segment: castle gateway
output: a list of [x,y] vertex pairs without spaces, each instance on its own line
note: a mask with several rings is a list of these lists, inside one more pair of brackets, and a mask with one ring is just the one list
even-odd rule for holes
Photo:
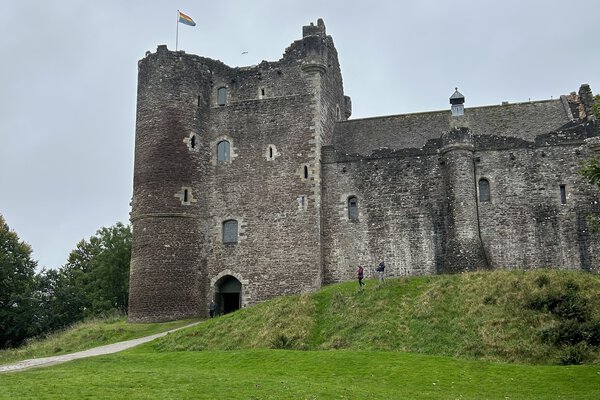
[[596,189],[576,174],[581,162],[591,155],[584,140],[599,134],[590,110],[594,100],[589,85],[559,99],[464,109],[464,98],[458,90],[450,97],[451,108],[443,111],[351,120],[351,100],[344,93],[336,49],[321,20],[303,28],[303,38],[291,44],[279,61],[234,69],[215,60],[168,50],[165,45],[139,62],[133,201],[131,219],[133,226],[129,321],[160,321],[207,314],[207,304],[214,298],[222,314],[276,296],[316,290],[323,284],[353,279],[357,264],[373,266],[383,259],[391,276],[461,272],[481,268],[524,268],[551,267],[599,271],[599,241],[590,234],[585,217],[598,210]]

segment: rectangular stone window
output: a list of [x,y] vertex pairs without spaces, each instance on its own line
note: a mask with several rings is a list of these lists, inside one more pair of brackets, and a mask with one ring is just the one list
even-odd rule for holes
[[489,181],[483,178],[479,180],[479,201],[482,202],[489,202],[490,200],[490,188]]
[[238,222],[235,220],[228,220],[223,223],[223,243],[233,244],[238,242]]
[[356,196],[352,196],[348,198],[347,206],[348,210],[348,219],[351,221],[358,221],[359,214],[358,209],[358,204]]
[[563,205],[567,204],[566,189],[566,185],[563,184],[559,186],[560,190],[560,200],[562,205]]
[[227,101],[227,88],[225,87],[220,87],[217,91],[217,103],[219,106],[223,106],[226,105]]
[[224,141],[220,141],[217,145],[217,161],[220,162],[228,162],[230,159],[230,145],[229,141],[223,140]]

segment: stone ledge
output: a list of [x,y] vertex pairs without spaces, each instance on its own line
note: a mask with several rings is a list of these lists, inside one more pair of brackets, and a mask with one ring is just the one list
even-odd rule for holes
[[147,214],[131,215],[130,221],[132,222],[143,219],[152,218],[199,218],[199,216],[193,214],[185,213],[145,213]]

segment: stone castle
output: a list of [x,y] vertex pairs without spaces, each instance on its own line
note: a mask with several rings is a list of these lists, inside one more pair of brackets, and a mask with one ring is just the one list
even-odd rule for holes
[[600,241],[589,233],[586,217],[598,210],[598,192],[576,173],[591,151],[585,140],[598,135],[598,125],[590,113],[594,100],[588,85],[558,99],[464,109],[465,98],[457,90],[450,98],[450,108],[442,111],[351,120],[351,99],[344,94],[337,51],[321,20],[303,28],[302,39],[293,42],[279,61],[234,69],[218,61],[167,49],[163,44],[139,62],[133,202],[131,217],[133,229],[129,314],[130,321],[159,321],[207,314],[207,304],[214,299],[221,314],[277,296],[315,290],[324,284],[354,279],[357,265],[373,266],[385,259],[389,276],[450,273],[486,268],[526,268],[551,267],[599,271]]

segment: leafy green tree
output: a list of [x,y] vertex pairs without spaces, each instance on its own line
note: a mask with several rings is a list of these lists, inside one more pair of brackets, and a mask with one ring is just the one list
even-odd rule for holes
[[34,297],[35,287],[35,273],[36,263],[31,257],[32,250],[28,244],[20,240],[17,234],[9,228],[1,214],[0,216],[0,348],[19,345],[24,339],[37,333],[37,326],[34,322],[37,309],[37,302]]
[[79,306],[82,316],[97,315],[116,310],[126,313],[128,304],[129,270],[131,251],[131,231],[129,226],[118,223],[111,227],[99,229],[88,241],[82,240],[70,254],[67,263],[62,269],[62,277],[64,285],[58,287],[62,290],[61,295],[70,299],[73,310]]
[[592,106],[592,112],[596,119],[600,120],[600,95],[596,95],[594,99],[594,103]]
[[89,303],[82,288],[75,283],[62,269],[50,269],[42,270],[36,277],[36,291],[34,296],[37,300],[39,305],[36,321],[40,324],[39,328],[40,332],[48,332],[63,328],[83,319],[85,310]]
[[[579,173],[590,183],[596,186],[600,189],[600,159],[597,157],[593,157],[585,162],[585,164],[580,168]],[[592,114],[597,118],[596,124],[600,123],[600,95],[596,95],[594,99],[594,103],[592,106]],[[592,230],[596,232],[600,232],[600,218],[593,216],[589,216],[588,221]]]

